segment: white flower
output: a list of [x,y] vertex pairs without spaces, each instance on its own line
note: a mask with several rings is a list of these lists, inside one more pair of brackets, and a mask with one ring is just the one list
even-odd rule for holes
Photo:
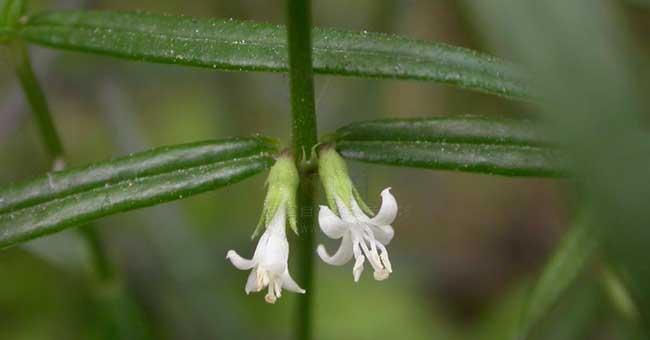
[[289,245],[286,235],[287,216],[291,227],[297,234],[296,191],[298,187],[298,173],[290,153],[284,151],[276,160],[275,164],[271,167],[267,182],[268,188],[260,221],[253,235],[254,236],[264,228],[264,231],[258,243],[252,259],[244,259],[233,250],[227,252],[226,258],[230,260],[235,267],[241,270],[247,270],[252,269],[245,286],[245,293],[258,292],[268,286],[268,292],[264,299],[269,303],[274,303],[280,297],[283,288],[293,292],[306,293],[291,277],[288,270]]
[[247,270],[252,269],[245,286],[246,295],[252,292],[258,292],[268,286],[268,292],[265,297],[265,301],[272,304],[280,297],[282,289],[286,289],[293,292],[302,293],[306,293],[293,279],[290,275],[288,269],[289,244],[287,240],[285,228],[286,220],[286,210],[283,203],[277,210],[275,215],[260,238],[252,259],[246,259],[237,254],[234,250],[228,250],[226,258],[230,260],[235,267],[241,270]]
[[355,261],[353,269],[353,276],[356,283],[358,281],[362,272],[365,259],[370,263],[374,271],[374,278],[379,281],[387,279],[392,272],[392,268],[386,247],[395,234],[391,225],[396,217],[398,208],[396,200],[390,192],[390,187],[381,191],[382,205],[377,215],[371,218],[365,214],[354,196],[349,196],[350,200],[347,205],[340,196],[334,196],[335,203],[340,217],[326,206],[320,206],[319,217],[319,223],[322,230],[327,236],[333,239],[342,239],[340,246],[336,253],[330,257],[322,244],[318,246],[317,253],[324,262],[333,265],[345,265],[354,255]]

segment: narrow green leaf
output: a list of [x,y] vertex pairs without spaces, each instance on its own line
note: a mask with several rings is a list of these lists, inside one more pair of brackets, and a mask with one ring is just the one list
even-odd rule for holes
[[543,0],[538,1],[497,0],[493,1],[465,1],[473,11],[474,16],[484,23],[480,29],[499,46],[508,46],[511,53],[516,53],[534,74],[535,87],[542,99],[536,111],[553,128],[554,140],[561,144],[571,161],[571,173],[579,179],[583,194],[593,206],[595,216],[592,230],[598,231],[605,259],[624,274],[622,278],[639,311],[646,338],[650,335],[650,267],[647,260],[650,241],[650,186],[647,181],[650,170],[650,143],[647,126],[649,113],[647,79],[648,58],[630,25],[629,17],[614,9],[610,1],[577,0],[569,1]]
[[548,140],[542,137],[532,121],[528,120],[505,118],[493,118],[482,116],[452,116],[404,119],[391,119],[368,121],[355,123],[339,129],[336,133],[337,138],[349,141],[375,141],[379,135],[383,139],[394,141],[416,141],[456,143],[491,144],[507,145],[540,146],[549,145]]
[[[205,67],[225,70],[286,72],[288,68],[286,31],[284,27],[270,24],[230,20],[199,19],[190,17],[157,15],[148,13],[72,11],[68,12],[48,12],[31,16],[20,31],[20,35],[31,42],[54,47],[144,61]],[[424,42],[393,35],[318,28],[313,30],[313,65],[315,73],[366,77],[428,80],[468,89],[514,98],[526,97],[528,93],[522,77],[514,66],[490,56],[466,49],[438,43]]]
[[518,338],[523,339],[527,338],[532,328],[543,319],[558,301],[564,292],[584,269],[590,257],[597,247],[598,237],[588,225],[584,216],[580,216],[577,222],[568,232],[545,266],[528,299],[523,315]]
[[346,158],[373,163],[421,168],[454,170],[511,176],[530,176],[555,177],[564,175],[562,156],[556,149],[550,146],[535,130],[532,123],[527,121],[467,116],[418,119],[398,119],[363,122],[350,125],[338,130],[332,138],[336,143],[337,150]]
[[248,138],[196,143],[155,149],[106,162],[60,172],[52,173],[29,182],[17,184],[0,191],[0,249],[8,246],[90,221],[103,216],[178,199],[237,182],[264,170],[273,163],[270,153],[274,150],[266,141],[258,138]]
[[93,164],[85,167],[75,168],[60,172],[53,172],[25,183],[19,183],[0,189],[0,213],[21,208],[57,198],[73,193],[127,180],[159,174],[184,168],[188,168],[237,158],[250,156],[259,153],[270,152],[274,150],[273,146],[268,141],[258,138],[235,138],[226,140],[208,141],[172,146],[161,147],[119,158],[111,161]]

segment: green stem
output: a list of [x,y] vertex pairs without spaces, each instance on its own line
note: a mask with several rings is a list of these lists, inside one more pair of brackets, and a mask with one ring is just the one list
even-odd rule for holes
[[21,42],[16,42],[14,46],[14,53],[16,65],[16,72],[22,88],[31,107],[41,136],[49,156],[54,160],[59,159],[63,154],[63,149],[62,144],[55,127],[50,113],[45,95],[38,83],[32,68],[26,47]]
[[299,215],[298,221],[300,230],[298,250],[299,276],[299,282],[306,291],[304,295],[298,296],[298,300],[296,320],[295,338],[299,340],[308,340],[312,339],[313,331],[312,323],[314,287],[314,268],[314,217],[315,211],[314,200],[315,174],[301,174],[299,190],[297,197],[298,201]]
[[309,159],[312,147],[317,144],[317,134],[314,97],[311,44],[311,27],[310,4],[309,0],[288,0],[288,10],[289,16],[288,21],[289,71],[291,98],[292,120],[292,134],[294,149],[299,153]]
[[86,225],[79,228],[79,232],[84,239],[92,256],[93,266],[100,282],[112,282],[117,276],[115,270],[108,257],[100,236],[96,229],[91,225]]
[[315,112],[311,44],[311,27],[310,0],[287,0],[288,8],[288,35],[289,57],[289,70],[292,116],[292,143],[297,154],[298,166],[300,173],[300,183],[298,195],[298,204],[300,237],[298,249],[298,256],[300,268],[299,275],[299,282],[308,293],[298,297],[295,338],[301,340],[310,340],[312,336],[312,304],[314,292],[313,280],[314,244],[314,217],[315,213],[314,198],[314,189],[315,175],[312,167],[307,165],[311,158],[311,152],[317,141],[317,129]]

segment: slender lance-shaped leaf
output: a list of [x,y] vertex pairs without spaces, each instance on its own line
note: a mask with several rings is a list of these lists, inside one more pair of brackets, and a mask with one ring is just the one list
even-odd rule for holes
[[45,176],[23,183],[19,183],[0,189],[0,213],[18,209],[61,197],[73,193],[91,189],[113,183],[169,172],[180,169],[193,167],[274,151],[270,141],[260,138],[234,138],[224,140],[199,142],[187,144],[161,147],[119,158],[111,161],[93,164],[85,167],[73,168],[66,171],[49,173]]
[[562,155],[542,138],[528,121],[467,116],[415,119],[397,119],[363,122],[350,125],[338,130],[333,137],[338,151],[346,158],[373,163],[421,168],[454,170],[511,176],[529,176],[556,177],[564,175]]
[[[179,16],[168,16],[137,12],[113,12],[70,11],[66,12],[47,12],[31,16],[18,32],[24,38],[32,42],[54,47],[144,61],[205,67],[225,70],[286,72],[288,68],[288,57],[286,31],[282,26],[260,23],[230,20],[201,19]],[[395,78],[433,81],[463,88],[514,98],[527,97],[528,91],[518,70],[514,66],[490,56],[463,48],[437,43],[425,42],[387,34],[345,31],[332,29],[318,28],[313,30],[313,65],[315,73],[380,78]]]
[[0,249],[8,246],[90,221],[100,217],[178,199],[237,182],[264,170],[274,162],[271,156],[272,148],[265,140],[255,138],[206,142],[160,148],[89,166],[50,174],[25,183],[20,183],[0,191],[0,201],[5,205],[0,214]]
[[518,333],[519,340],[527,338],[532,328],[547,315],[550,310],[558,301],[563,293],[584,269],[589,259],[596,249],[598,244],[598,237],[588,225],[589,220],[583,211],[572,228],[567,233],[545,266],[528,299]]
[[349,141],[374,141],[379,136],[391,141],[419,141],[457,143],[515,145],[530,146],[544,146],[549,144],[547,139],[542,137],[532,121],[507,118],[495,118],[480,116],[465,115],[406,119],[392,119],[368,121],[355,123],[337,130],[336,134],[337,138]]

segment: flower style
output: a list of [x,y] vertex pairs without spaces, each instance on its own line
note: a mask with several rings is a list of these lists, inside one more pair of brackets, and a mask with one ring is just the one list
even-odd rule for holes
[[258,292],[268,286],[268,292],[265,297],[265,301],[272,304],[280,297],[282,289],[286,289],[292,292],[301,293],[306,293],[293,279],[289,273],[288,266],[289,246],[286,235],[287,215],[292,229],[296,231],[295,194],[298,183],[298,177],[293,160],[289,157],[284,155],[279,158],[271,169],[267,183],[269,187],[265,201],[263,213],[254,237],[263,224],[266,228],[259,240],[252,259],[245,259],[232,249],[227,252],[226,259],[230,260],[235,267],[241,270],[251,270],[245,288],[246,295],[252,292]]
[[317,253],[324,262],[333,265],[345,265],[354,255],[353,277],[357,283],[364,268],[366,258],[374,269],[374,278],[379,281],[387,279],[392,272],[392,268],[386,247],[394,237],[394,231],[391,225],[396,217],[398,209],[397,203],[389,188],[384,189],[381,193],[382,203],[380,210],[374,217],[369,217],[372,213],[365,204],[349,178],[344,161],[333,148],[325,147],[320,151],[319,162],[319,171],[328,201],[331,209],[326,206],[321,206],[319,213],[319,222],[321,230],[329,237],[333,239],[342,239],[339,248],[334,255],[330,256],[323,245],[318,246]]

